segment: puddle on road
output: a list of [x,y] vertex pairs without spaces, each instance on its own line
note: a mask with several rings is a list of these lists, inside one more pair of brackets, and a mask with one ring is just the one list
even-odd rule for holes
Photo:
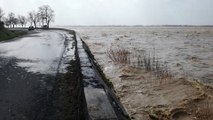
[[73,37],[75,36],[68,34],[66,34],[65,39],[64,45],[65,47],[60,63],[59,67],[58,69],[59,73],[66,73],[67,71],[67,67],[70,66],[70,61],[75,60],[75,43]]
[[45,74],[55,74],[57,71],[58,65],[62,56],[62,54],[64,50],[64,44],[65,36],[66,32],[60,31],[41,31],[43,32],[38,32],[33,34],[34,37],[28,36],[14,41],[2,43],[0,45],[0,56],[5,57],[14,57],[18,59],[19,61],[17,64],[18,66],[26,68],[28,71],[33,72],[39,72]]

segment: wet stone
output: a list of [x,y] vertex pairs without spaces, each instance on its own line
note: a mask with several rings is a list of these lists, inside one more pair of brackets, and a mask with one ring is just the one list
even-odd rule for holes
[[83,52],[79,51],[78,54],[79,52],[79,56],[80,58],[84,57],[88,57],[87,53],[85,52]]
[[103,90],[103,86],[99,83],[101,82],[97,82],[99,81],[95,78],[94,77],[90,78],[83,78],[83,81],[84,87],[88,87],[97,88],[102,88]]
[[77,46],[79,49],[83,49],[83,46],[81,44],[77,44]]
[[78,52],[80,53],[85,52],[85,49],[81,48],[78,48]]
[[100,79],[92,66],[92,64],[88,56],[88,55],[83,47],[82,42],[78,36],[77,37],[77,44],[80,62],[81,68],[82,77],[83,79],[84,91],[87,105],[89,117],[93,120],[117,120],[117,117],[113,108],[104,89],[104,86],[101,84],[99,79]]
[[78,48],[82,48],[83,46],[83,45],[81,41],[77,41],[77,46]]
[[69,37],[67,37],[66,40],[73,41],[73,38]]
[[69,34],[71,35],[66,35],[66,39],[69,40],[74,40],[74,35]]
[[89,67],[81,67],[81,71],[83,76],[83,78],[92,78],[96,76],[96,75],[93,69]]
[[83,44],[81,40],[76,41],[79,43],[77,44],[83,46]]
[[104,90],[103,89],[95,88],[85,87],[84,90],[87,103],[87,107],[89,112],[89,116],[90,116],[92,120],[117,120],[117,117],[110,103]]
[[81,67],[91,67],[93,65],[89,62],[91,61],[87,58],[82,58],[81,57],[80,62]]

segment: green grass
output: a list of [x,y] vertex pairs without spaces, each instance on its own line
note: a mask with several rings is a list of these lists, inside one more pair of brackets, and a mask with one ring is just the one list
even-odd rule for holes
[[17,37],[21,36],[27,33],[26,31],[20,30],[13,30],[3,29],[1,30],[0,31],[0,43],[2,41],[11,39]]

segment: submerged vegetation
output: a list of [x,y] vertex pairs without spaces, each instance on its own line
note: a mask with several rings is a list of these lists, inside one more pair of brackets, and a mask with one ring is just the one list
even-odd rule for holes
[[132,52],[129,51],[125,49],[121,48],[114,48],[116,49],[110,48],[106,53],[106,54],[110,60],[118,64],[124,64],[132,66],[137,68],[141,68],[148,72],[153,72],[155,76],[159,79],[167,78],[171,78],[172,77],[172,73],[169,70],[166,64],[158,60],[158,58],[154,55],[152,58],[149,53],[148,55],[144,53],[145,52],[139,54]]
[[129,63],[129,56],[130,52],[128,50],[122,49],[116,48],[118,49],[111,49],[106,52],[107,56],[114,62],[116,63],[127,64]]
[[197,114],[196,113],[196,118],[198,118],[198,120],[212,120],[213,116],[213,106],[210,100],[207,100],[199,106],[198,107],[196,112]]
[[[149,84],[145,83],[147,82],[141,82],[147,86],[150,86],[146,89],[153,91],[151,92],[157,92],[156,89],[160,91],[176,89],[179,87],[188,86],[187,88],[182,88],[182,91],[186,91],[186,92],[190,91],[182,101],[181,97],[176,98],[177,102],[179,100],[184,103],[181,103],[177,108],[176,104],[169,106],[164,106],[162,107],[160,103],[158,107],[154,105],[146,108],[149,118],[155,120],[168,120],[173,119],[175,120],[179,118],[190,118],[194,117],[197,120],[211,120],[213,116],[212,103],[212,99],[207,99],[212,95],[210,94],[206,94],[205,89],[208,89],[203,84],[195,82],[191,82],[185,79],[181,80],[183,81],[178,80],[177,82],[173,76],[170,69],[169,69],[165,63],[161,61],[157,58],[155,54],[151,57],[151,55],[147,54],[143,51],[138,53],[134,51],[126,50],[127,49],[117,48],[116,49],[110,48],[106,53],[106,54],[110,60],[117,64],[123,65],[126,66],[126,65],[132,67],[132,71],[127,72],[129,73],[124,73],[124,75],[122,75],[123,79],[134,79],[134,68],[138,73],[135,73],[135,75],[139,73],[147,74],[153,75],[156,78],[149,78],[147,79]],[[159,93],[166,96],[170,94],[177,94],[175,93]],[[158,96],[158,94],[156,95],[150,95],[146,96],[150,99],[154,99],[149,96]],[[171,86],[176,84],[177,88],[169,88],[170,85]],[[139,72],[136,70],[143,70],[146,72]],[[196,87],[193,87],[192,83],[196,83]],[[146,90],[144,86],[141,90],[141,91]],[[196,91],[197,93],[195,94],[192,92]],[[182,93],[176,92],[180,95]],[[141,80],[145,80],[143,78],[143,76]],[[155,98],[160,100],[162,100],[159,98]],[[148,93],[142,93],[145,94],[150,94]],[[165,88],[166,85],[168,88]],[[195,89],[198,87],[199,89]],[[139,96],[141,95],[137,95],[135,96]],[[171,99],[173,98],[169,98],[169,100]],[[191,88],[188,87],[190,86]]]

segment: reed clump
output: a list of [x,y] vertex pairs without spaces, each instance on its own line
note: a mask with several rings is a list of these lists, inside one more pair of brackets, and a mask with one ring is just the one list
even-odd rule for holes
[[152,58],[150,54],[140,53],[130,52],[129,50],[120,48],[116,48],[114,49],[110,48],[106,53],[106,54],[110,60],[118,64],[126,64],[134,67],[138,67],[143,69],[148,72],[153,72],[158,79],[172,78],[172,74],[167,66],[167,64],[160,61],[158,59],[154,54]]
[[130,52],[128,50],[116,48],[117,49],[109,49],[106,53],[107,55],[113,62],[121,64],[128,64],[129,62],[129,58]]

